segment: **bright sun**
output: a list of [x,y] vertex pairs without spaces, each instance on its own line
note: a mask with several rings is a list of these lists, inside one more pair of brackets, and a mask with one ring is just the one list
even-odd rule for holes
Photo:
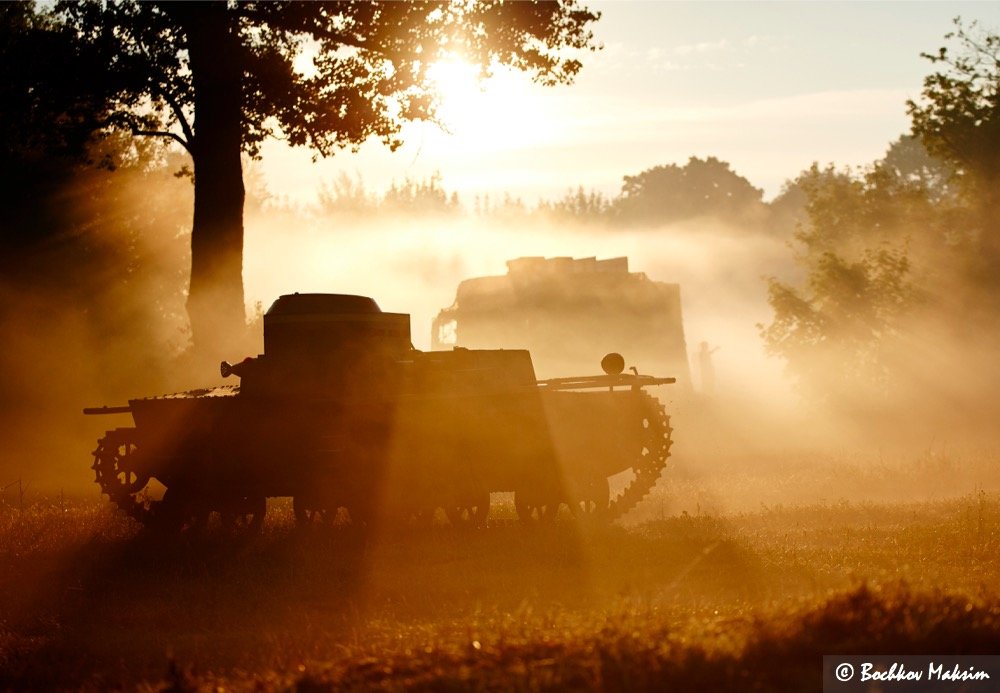
[[455,141],[455,146],[463,147],[472,144],[477,149],[506,149],[514,146],[527,144],[526,132],[528,124],[539,120],[540,101],[536,98],[536,88],[525,75],[505,70],[497,70],[494,75],[483,81],[479,80],[477,67],[460,60],[439,61],[429,68],[429,76],[440,94],[439,118],[443,127]]
[[441,99],[438,114],[445,126],[450,130],[474,120],[481,109],[481,103],[486,95],[485,84],[478,81],[478,68],[468,63],[456,60],[438,61],[429,67],[428,74]]

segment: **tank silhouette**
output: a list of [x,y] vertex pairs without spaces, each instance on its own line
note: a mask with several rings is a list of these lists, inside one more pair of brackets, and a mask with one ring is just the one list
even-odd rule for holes
[[[383,312],[372,298],[333,294],[294,294],[279,297],[264,315],[264,354],[233,364],[222,362],[221,375],[239,377],[241,383],[131,400],[127,406],[84,409],[85,414],[132,414],[133,426],[109,430],[98,442],[92,467],[102,491],[128,514],[146,524],[173,531],[202,524],[215,512],[228,524],[259,528],[264,517],[267,497],[292,497],[297,521],[307,522],[337,517],[364,524],[426,516],[443,507],[450,521],[485,524],[492,492],[513,492],[518,516],[526,521],[551,518],[564,502],[574,511],[615,518],[634,506],[652,487],[667,462],[672,441],[669,418],[663,407],[645,388],[675,380],[623,373],[624,358],[614,353],[604,359],[605,375],[537,380],[528,350],[469,349],[423,352],[411,347],[409,315]],[[631,482],[612,496],[607,478],[632,469]]]
[[643,273],[629,272],[626,256],[608,259],[523,257],[507,262],[508,274],[467,279],[459,284],[453,305],[441,311],[432,323],[431,348],[437,349],[461,346],[469,348],[526,348],[531,352],[536,368],[547,375],[565,375],[592,361],[593,354],[626,349],[633,362],[643,364],[646,369],[672,373],[686,390],[691,384],[683,325],[679,285],[652,281]]

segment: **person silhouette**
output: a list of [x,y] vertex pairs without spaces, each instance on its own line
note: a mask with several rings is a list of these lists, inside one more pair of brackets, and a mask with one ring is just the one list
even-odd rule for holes
[[715,372],[712,360],[712,354],[716,352],[721,347],[709,348],[708,342],[702,341],[699,346],[698,358],[702,393],[707,396],[714,395],[715,389]]

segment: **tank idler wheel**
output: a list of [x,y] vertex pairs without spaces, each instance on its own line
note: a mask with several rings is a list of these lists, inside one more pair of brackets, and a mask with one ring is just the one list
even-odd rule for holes
[[465,499],[473,502],[460,505],[449,505],[445,507],[445,513],[450,523],[454,526],[460,526],[467,525],[481,528],[486,526],[490,510],[490,499],[489,492],[476,494],[475,499]]
[[232,500],[226,503],[224,509],[219,513],[223,527],[239,533],[256,534],[261,532],[266,514],[266,497],[248,497]]

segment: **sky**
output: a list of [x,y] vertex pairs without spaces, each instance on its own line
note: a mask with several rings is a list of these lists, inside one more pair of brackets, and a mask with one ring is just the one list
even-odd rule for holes
[[603,50],[583,56],[584,67],[574,84],[547,88],[531,83],[526,75],[502,71],[480,88],[461,66],[443,66],[440,81],[448,133],[431,124],[415,123],[404,130],[404,146],[392,153],[378,142],[367,142],[355,153],[344,151],[313,164],[311,152],[271,141],[264,148],[261,169],[271,193],[303,204],[314,200],[319,185],[345,175],[361,180],[369,191],[380,192],[406,179],[421,180],[439,173],[445,190],[458,192],[467,205],[478,195],[518,197],[531,206],[541,199],[554,199],[580,186],[612,196],[621,190],[622,178],[658,165],[683,164],[690,156],[717,156],[772,199],[785,183],[814,162],[859,167],[882,157],[891,142],[909,129],[905,100],[919,97],[923,79],[933,68],[919,53],[936,51],[957,16],[995,30],[1000,28],[1000,2],[584,2],[603,16],[592,28]]

